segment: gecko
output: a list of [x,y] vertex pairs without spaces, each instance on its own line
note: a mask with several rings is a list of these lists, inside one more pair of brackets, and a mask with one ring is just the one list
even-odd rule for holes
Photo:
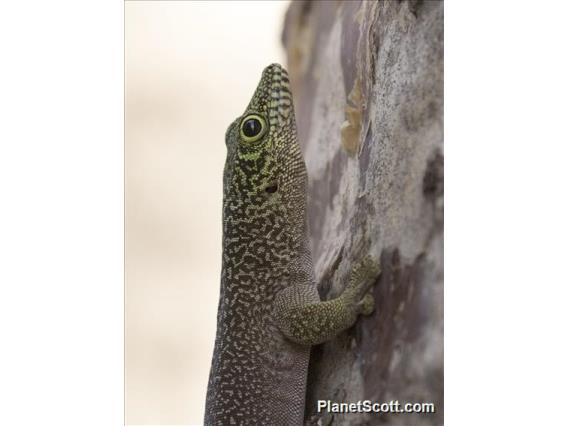
[[369,290],[380,272],[378,264],[368,256],[353,267],[347,284],[339,297],[322,302],[318,293],[309,241],[306,210],[307,202],[307,170],[299,144],[292,95],[287,71],[280,64],[272,64],[264,69],[259,83],[244,113],[230,124],[225,135],[227,153],[223,176],[222,268],[215,343],[207,391],[204,423],[208,426],[241,425],[303,425],[306,387],[310,347],[329,340],[353,325],[359,314],[368,315],[374,310],[374,300]]

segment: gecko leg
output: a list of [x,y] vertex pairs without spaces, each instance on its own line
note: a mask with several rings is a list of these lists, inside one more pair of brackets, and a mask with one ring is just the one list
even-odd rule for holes
[[276,321],[280,329],[287,338],[300,344],[313,345],[321,343],[331,339],[344,330],[353,325],[359,314],[368,315],[374,310],[374,300],[369,290],[380,272],[379,266],[367,256],[363,261],[355,266],[351,274],[348,286],[340,296],[330,301],[320,301],[314,285],[296,285],[286,288],[277,295],[274,303]]

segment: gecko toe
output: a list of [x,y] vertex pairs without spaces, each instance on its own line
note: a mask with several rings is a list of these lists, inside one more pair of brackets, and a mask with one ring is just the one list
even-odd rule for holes
[[360,304],[361,308],[360,313],[363,315],[369,315],[374,311],[375,303],[374,297],[369,293],[367,293],[361,301]]

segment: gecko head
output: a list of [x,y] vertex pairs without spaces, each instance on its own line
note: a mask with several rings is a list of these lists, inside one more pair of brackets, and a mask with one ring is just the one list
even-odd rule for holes
[[[226,133],[227,156],[224,175],[224,215],[230,214],[232,219],[252,220],[257,225],[261,225],[261,217],[267,218],[273,213],[290,228],[296,228],[304,221],[305,211],[305,193],[307,185],[306,168],[298,142],[292,95],[287,71],[280,64],[272,64],[264,69],[259,84],[243,114],[230,125]],[[274,217],[269,219],[273,223]]]

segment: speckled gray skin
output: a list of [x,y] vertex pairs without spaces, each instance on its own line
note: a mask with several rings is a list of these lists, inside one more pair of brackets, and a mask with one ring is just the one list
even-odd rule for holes
[[[350,281],[341,297],[321,303],[317,292],[307,234],[306,203],[307,173],[298,142],[294,112],[287,72],[278,63],[265,68],[258,87],[245,112],[230,125],[226,134],[227,154],[224,175],[222,276],[216,340],[207,394],[205,425],[299,425],[303,423],[306,383],[310,346],[328,340],[353,324],[360,313],[369,314],[373,308],[373,298],[366,292],[379,272],[375,264],[367,258],[353,271]],[[263,126],[259,136],[246,136],[245,123],[253,117]]]

